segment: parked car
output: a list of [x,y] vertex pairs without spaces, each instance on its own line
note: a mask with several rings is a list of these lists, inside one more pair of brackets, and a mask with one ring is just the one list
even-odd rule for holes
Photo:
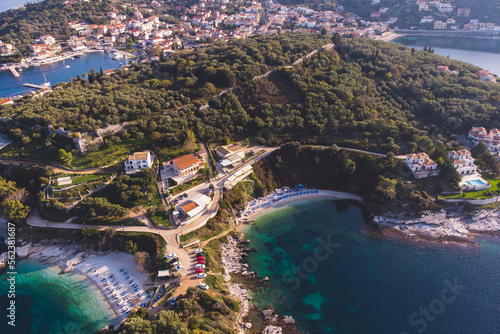
[[198,254],[197,257],[198,260],[202,259],[200,260],[205,260],[205,257]]
[[199,259],[198,258],[198,263],[201,264],[205,264],[205,260]]
[[200,282],[199,287],[204,290],[208,290],[209,289],[208,285],[205,284],[205,283],[201,283]]
[[204,271],[204,269],[202,268],[197,268],[196,271],[196,273],[203,273]]
[[172,259],[168,262],[171,264],[175,262],[179,261],[179,258],[176,257]]
[[166,259],[169,259],[177,257],[176,256],[176,254],[175,253],[171,253],[171,254],[166,255]]
[[186,193],[184,193],[183,196],[184,198],[188,198],[188,194]]
[[182,265],[179,266],[174,269],[174,271],[178,271],[184,269],[184,266]]
[[171,306],[175,305],[177,298],[178,297],[174,297],[171,302],[171,304],[170,302]]
[[173,267],[177,267],[181,265],[182,264],[178,261],[172,264]]
[[206,278],[207,276],[207,274],[205,273],[198,273],[196,276],[196,278]]
[[194,253],[197,254],[202,252],[202,249],[198,248],[200,249],[196,249],[195,248]]
[[204,258],[205,254],[206,253],[200,252],[202,253],[198,253],[197,256],[198,257],[203,256]]
[[204,264],[197,264],[196,263],[195,268],[203,268],[204,270],[205,266]]

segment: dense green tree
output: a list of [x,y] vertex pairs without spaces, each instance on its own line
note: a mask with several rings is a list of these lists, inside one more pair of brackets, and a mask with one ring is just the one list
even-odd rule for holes
[[8,220],[14,222],[18,222],[24,219],[28,216],[29,212],[29,207],[24,205],[18,200],[4,200],[1,204],[2,210],[2,214],[6,216]]

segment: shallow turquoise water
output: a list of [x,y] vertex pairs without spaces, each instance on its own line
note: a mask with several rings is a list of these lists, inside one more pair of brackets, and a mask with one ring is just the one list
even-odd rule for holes
[[[6,311],[1,311],[2,317],[0,321],[0,333],[70,333],[74,334],[87,333],[94,333],[103,327],[114,317],[109,308],[95,288],[83,275],[72,272],[62,275],[58,275],[59,269],[51,265],[47,265],[33,259],[25,259],[17,263],[16,290],[16,328],[7,325]],[[8,276],[5,274],[0,277],[0,309],[5,310],[10,302],[7,296],[8,286],[6,280]]]
[[250,247],[256,247],[258,252],[249,254],[250,270],[256,270],[260,278],[269,276],[271,285],[254,293],[254,300],[260,308],[270,305],[276,307],[279,313],[292,315],[298,322],[299,328],[310,333],[370,333],[374,334],[441,333],[491,334],[500,332],[500,237],[480,237],[480,247],[471,247],[402,240],[373,233],[365,223],[358,205],[344,201],[333,201],[329,200],[304,203],[286,207],[259,218],[244,235],[251,240]]

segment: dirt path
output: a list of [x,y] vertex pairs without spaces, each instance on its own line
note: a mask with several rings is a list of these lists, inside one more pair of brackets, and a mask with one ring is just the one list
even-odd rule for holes
[[119,165],[115,166],[107,166],[99,168],[84,169],[78,170],[80,169],[74,169],[61,166],[54,164],[47,163],[34,161],[22,160],[4,159],[0,159],[0,164],[9,164],[22,166],[43,167],[49,167],[53,168],[54,173],[75,174],[84,174],[107,173],[112,172],[117,170],[121,168]]

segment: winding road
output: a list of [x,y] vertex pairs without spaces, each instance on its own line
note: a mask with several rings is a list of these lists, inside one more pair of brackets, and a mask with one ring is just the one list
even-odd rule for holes
[[[80,230],[89,227],[99,230],[104,230],[111,228],[121,232],[136,232],[157,234],[163,238],[166,243],[166,254],[171,253],[176,253],[179,260],[185,267],[180,272],[183,277],[189,276],[194,277],[194,273],[195,257],[180,245],[180,236],[196,230],[200,228],[206,224],[210,218],[214,217],[217,213],[220,199],[222,198],[224,184],[233,173],[247,165],[252,165],[273,152],[280,147],[274,147],[272,148],[267,148],[266,152],[234,169],[231,174],[227,174],[220,178],[212,180],[214,185],[214,197],[208,208],[202,214],[187,225],[173,229],[169,229],[157,226],[153,226],[149,221],[147,226],[123,226],[89,225],[75,224],[71,222],[77,217],[73,217],[63,222],[57,222],[45,220],[40,216],[38,208],[33,210],[26,220],[28,225],[35,227],[46,228],[73,229]],[[186,280],[189,282],[179,291],[183,291],[197,282],[193,280]]]

